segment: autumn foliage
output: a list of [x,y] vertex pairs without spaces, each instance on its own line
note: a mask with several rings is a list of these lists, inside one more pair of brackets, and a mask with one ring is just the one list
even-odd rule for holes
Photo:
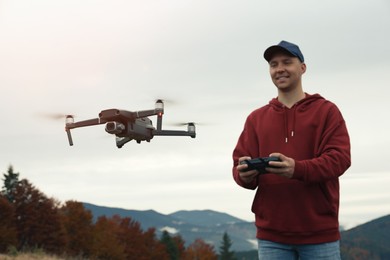
[[199,239],[186,248],[183,239],[179,236],[172,236],[164,231],[161,239],[157,238],[155,229],[142,230],[140,223],[128,217],[124,218],[117,215],[112,217],[101,216],[95,222],[90,211],[85,209],[82,203],[75,201],[67,201],[63,204],[46,196],[25,179],[19,181],[18,174],[14,173],[12,167],[9,167],[8,174],[4,174],[6,182],[0,194],[0,253],[6,253],[12,248],[19,251],[30,251],[38,249],[54,254],[83,259],[135,259],[139,260],[156,259],[162,260],[181,259],[190,259],[209,260],[218,259],[213,246],[207,244]]
[[15,221],[15,211],[13,206],[5,197],[1,196],[0,197],[0,252],[4,252],[7,248],[8,246],[12,246],[17,244],[17,237]]

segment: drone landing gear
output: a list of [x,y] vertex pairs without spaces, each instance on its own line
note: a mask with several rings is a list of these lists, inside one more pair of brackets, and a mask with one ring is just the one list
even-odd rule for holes
[[[116,144],[117,148],[122,148],[124,145],[132,140],[134,140],[133,138],[125,137],[120,137],[116,136]],[[142,140],[136,140],[137,143],[140,144]],[[150,142],[150,140],[146,140],[144,141]]]
[[117,148],[122,148],[123,146],[124,145],[133,139],[129,138],[130,137],[116,137],[116,144]]

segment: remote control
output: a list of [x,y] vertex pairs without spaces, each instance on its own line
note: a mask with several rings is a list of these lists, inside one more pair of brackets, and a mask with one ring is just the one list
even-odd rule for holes
[[260,173],[262,174],[266,173],[265,167],[276,168],[273,166],[269,165],[269,162],[272,161],[276,161],[280,162],[280,159],[277,157],[258,157],[260,158],[256,158],[248,160],[241,161],[240,164],[246,164],[249,166],[245,169],[241,171],[245,172],[251,170],[256,170]]

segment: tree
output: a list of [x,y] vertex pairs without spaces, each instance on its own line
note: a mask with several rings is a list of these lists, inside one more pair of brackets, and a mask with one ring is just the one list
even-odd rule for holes
[[1,195],[0,196],[0,252],[3,253],[7,252],[7,250],[11,247],[16,247],[17,243],[17,237],[15,221],[15,211],[13,205],[9,202],[7,198]]
[[218,257],[214,251],[214,247],[206,243],[201,239],[196,239],[192,244],[188,246],[185,253],[184,260],[216,260],[219,258]]
[[165,229],[161,235],[160,242],[165,245],[167,253],[169,254],[171,260],[177,260],[182,259],[185,250],[184,243],[185,243],[183,239],[179,235],[175,236],[172,237]]
[[94,240],[93,257],[101,259],[131,259],[144,260],[155,259],[168,260],[169,256],[165,249],[164,245],[160,241],[155,238],[155,229],[149,229],[145,232],[142,231],[139,222],[133,221],[129,218],[122,218],[115,214],[113,217],[109,218],[102,216],[98,218],[94,228]]
[[185,252],[185,242],[183,238],[178,234],[178,235],[173,236],[172,239],[173,241],[176,245],[178,252],[179,259],[180,259],[184,258]]
[[90,256],[91,252],[92,243],[93,223],[93,216],[90,211],[85,209],[82,203],[74,201],[67,201],[64,206],[60,207],[60,212],[62,216],[62,221],[65,229],[67,240],[66,253],[70,256],[75,256],[86,257]]
[[156,238],[156,233],[154,228],[149,228],[148,230],[143,233],[143,244],[147,247],[144,247],[148,250],[146,252],[145,257],[138,259],[147,260],[152,259],[167,260],[169,259],[169,255],[166,250],[163,244],[157,239]]
[[167,260],[169,259],[169,256],[165,249],[164,245],[157,239],[156,240],[155,229],[151,228],[144,233],[139,222],[132,220],[128,217],[124,218],[118,218],[118,222],[120,227],[120,232],[119,236],[120,240],[125,246],[125,251],[128,258],[140,260],[156,259]]
[[14,202],[14,198],[13,193],[14,193],[19,182],[19,173],[15,173],[11,164],[8,169],[7,174],[3,174],[4,178],[4,185],[2,190],[2,194],[12,203]]
[[53,199],[48,198],[25,179],[23,179],[18,184],[15,191],[13,193],[16,218],[16,223],[18,235],[18,250],[25,249],[40,248],[53,253],[62,253],[62,251],[65,246],[65,233],[62,225],[61,218],[58,212],[58,203]]
[[232,242],[230,238],[227,233],[228,232],[225,232],[222,239],[221,244],[221,245],[219,248],[219,259],[222,260],[236,260],[235,254],[234,251],[230,251],[231,245],[232,247]]
[[147,250],[146,245],[143,241],[143,234],[140,223],[136,221],[132,221],[130,217],[122,218],[118,216],[112,216],[118,227],[118,231],[117,235],[119,243],[123,244],[125,252],[127,256],[134,256],[135,259],[142,258]]
[[126,259],[125,247],[119,240],[117,236],[119,227],[115,219],[111,219],[104,216],[100,216],[94,226],[93,239],[94,237],[92,253],[93,251],[93,258],[102,259],[110,259],[115,260]]

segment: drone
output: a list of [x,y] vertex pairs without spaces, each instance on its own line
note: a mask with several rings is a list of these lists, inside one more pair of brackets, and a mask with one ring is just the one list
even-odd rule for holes
[[[65,128],[70,146],[73,146],[73,142],[71,134],[71,129],[96,125],[105,124],[105,131],[108,133],[116,136],[116,144],[117,148],[122,148],[124,144],[128,143],[129,141],[134,140],[139,144],[143,141],[149,142],[155,136],[189,136],[194,139],[196,135],[195,128],[195,123],[192,122],[184,124],[187,125],[187,130],[162,130],[162,119],[164,112],[164,104],[162,100],[158,99],[155,104],[155,108],[150,110],[144,110],[135,112],[116,109],[109,109],[103,110],[99,113],[97,118],[76,122],[74,122],[74,115],[66,115],[65,120]],[[157,116],[157,127],[155,128],[149,118],[151,116]]]

